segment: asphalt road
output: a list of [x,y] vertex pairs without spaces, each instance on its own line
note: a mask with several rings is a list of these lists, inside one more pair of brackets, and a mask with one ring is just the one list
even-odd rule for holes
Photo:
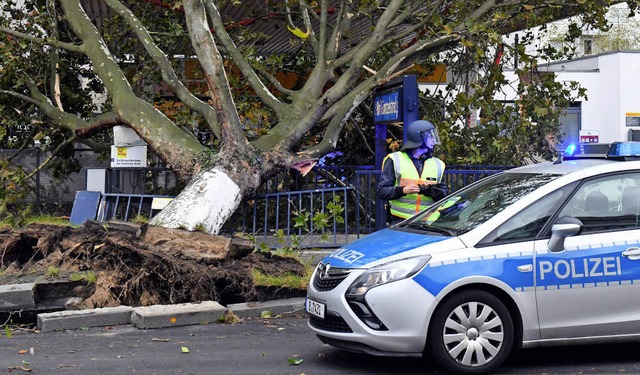
[[[58,332],[36,333],[17,329],[10,338],[0,333],[0,373],[25,374],[30,370],[32,374],[85,374],[96,375],[111,374],[307,374],[433,374],[439,372],[426,360],[415,358],[380,358],[340,351],[322,344],[306,326],[306,319],[303,315],[266,320],[260,319],[247,319],[239,324],[217,324],[177,327],[154,330],[142,330],[128,326]],[[501,370],[499,374],[640,374],[640,343],[620,345],[567,347],[524,350],[514,355]],[[289,363],[302,360],[298,365]]]

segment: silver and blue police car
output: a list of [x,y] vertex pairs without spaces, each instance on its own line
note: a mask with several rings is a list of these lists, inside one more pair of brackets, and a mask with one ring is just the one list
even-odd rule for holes
[[371,234],[331,253],[318,264],[308,288],[306,304],[310,327],[322,341],[338,348],[377,355],[410,356],[426,355],[447,372],[473,374],[492,372],[516,349],[550,344],[557,345],[640,337],[640,148],[640,143],[613,143],[605,157],[571,158],[521,167],[488,177],[450,195],[419,214],[395,226]]

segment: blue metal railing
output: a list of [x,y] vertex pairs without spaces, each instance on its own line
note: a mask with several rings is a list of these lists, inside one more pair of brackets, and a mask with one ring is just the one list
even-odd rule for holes
[[[245,209],[245,214],[252,211],[252,227],[243,224],[243,232],[254,235],[257,242],[272,248],[289,246],[293,243],[292,236],[304,236],[300,229],[296,232],[290,229],[293,218],[298,216],[297,211],[305,210],[313,215],[313,204],[302,207],[299,203],[292,212],[291,205],[282,206],[282,202],[291,202],[295,196],[295,202],[313,201],[313,196],[323,192],[334,194],[339,191],[345,196],[343,209],[345,213],[345,224],[339,230],[333,229],[333,236],[321,242],[319,236],[308,235],[308,240],[298,243],[299,248],[320,247],[334,247],[341,246],[364,235],[374,232],[376,219],[386,221],[386,217],[376,218],[375,211],[376,204],[385,204],[376,198],[376,187],[380,172],[372,167],[347,167],[341,166],[328,168],[322,171],[314,168],[315,174],[307,178],[307,184],[315,188],[305,190],[264,192],[255,196],[253,200],[252,210]],[[508,166],[475,166],[471,167],[453,167],[445,170],[444,181],[451,193],[490,175],[512,168]],[[276,186],[286,186],[288,180],[280,175]],[[326,173],[337,172],[328,178]],[[297,180],[297,186],[306,186]],[[287,224],[283,225],[283,216]]]
[[153,210],[153,200],[156,198],[173,198],[172,196],[143,194],[121,194],[107,193],[102,195],[99,205],[96,220],[101,221],[117,220],[120,221],[131,221],[137,217],[151,219],[159,210]]
[[[334,166],[321,168],[317,167],[305,177],[291,172],[282,173],[266,182],[257,194],[249,200],[244,200],[238,214],[241,218],[240,230],[255,237],[257,245],[272,248],[287,246],[306,248],[338,247],[375,231],[376,219],[384,222],[386,218],[376,217],[376,205],[385,204],[376,198],[376,186],[381,172],[370,166]],[[156,213],[152,208],[153,198],[172,198],[172,196],[147,194],[122,194],[108,193],[103,195],[97,219],[130,221],[136,216],[151,218]],[[492,174],[512,168],[508,166],[453,166],[445,170],[444,181],[451,193]],[[329,217],[328,227],[323,230],[315,225],[314,221],[319,214],[329,215],[327,205],[337,198],[344,222]],[[300,219],[305,213],[309,219],[302,226]]]
[[[351,193],[355,191],[352,186],[343,187],[260,194],[254,197],[252,226],[251,231],[258,245],[263,244],[270,247],[292,246],[297,242],[299,247],[334,247],[348,242],[348,236],[357,232],[348,226],[354,222],[349,215],[353,215]],[[339,220],[332,216],[328,206],[331,201],[340,208],[340,217],[344,220]],[[327,222],[327,227],[318,227],[315,221],[318,215],[326,216]],[[305,221],[295,219],[307,215]]]

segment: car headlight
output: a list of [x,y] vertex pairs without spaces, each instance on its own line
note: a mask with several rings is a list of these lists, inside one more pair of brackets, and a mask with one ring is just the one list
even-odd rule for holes
[[429,255],[403,259],[380,265],[372,268],[366,271],[357,278],[350,286],[346,293],[346,297],[355,297],[364,295],[371,288],[407,278],[413,276],[427,264],[432,257]]

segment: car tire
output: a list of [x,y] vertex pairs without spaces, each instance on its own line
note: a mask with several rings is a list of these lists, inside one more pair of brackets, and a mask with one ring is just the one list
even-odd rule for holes
[[482,374],[492,372],[506,360],[512,350],[514,339],[514,327],[510,312],[499,298],[487,292],[478,290],[470,290],[458,293],[446,299],[436,310],[432,318],[429,331],[428,349],[436,364],[446,371],[455,374]]

